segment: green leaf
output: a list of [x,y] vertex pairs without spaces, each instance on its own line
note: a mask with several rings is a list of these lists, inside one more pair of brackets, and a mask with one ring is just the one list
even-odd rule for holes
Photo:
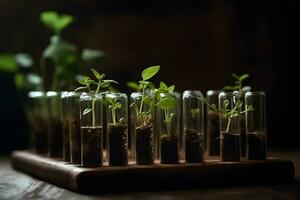
[[229,105],[229,100],[227,98],[226,101],[225,99],[223,103],[224,105],[225,110]]
[[60,15],[58,22],[56,23],[56,27],[57,31],[62,32],[60,31],[64,29],[68,26],[74,21],[74,17],[73,16],[64,14],[65,15]]
[[174,92],[175,88],[175,85],[173,85],[169,87],[168,88],[169,93],[170,93]]
[[237,74],[233,73],[232,75],[235,79],[240,80],[240,78]]
[[249,86],[244,86],[241,90],[244,92],[251,91],[251,87]]
[[121,103],[117,102],[119,103],[116,103],[114,107],[116,111],[117,110],[122,108],[122,107]]
[[244,74],[240,76],[239,79],[241,81],[249,77],[249,74]]
[[24,87],[25,83],[25,78],[24,74],[18,73],[14,75],[16,76],[14,77],[15,81],[15,85],[17,89],[20,89]]
[[107,87],[108,91],[116,93],[119,92],[116,88],[110,85],[110,86]]
[[102,78],[100,74],[97,70],[93,69],[91,69],[91,70],[96,78],[99,80]]
[[104,83],[112,83],[119,84],[117,81],[113,80],[103,80]]
[[115,102],[113,98],[106,96],[105,99],[110,105],[115,105],[116,102]]
[[232,114],[231,113],[230,118],[234,118],[239,116],[239,114],[240,113],[236,112]]
[[200,109],[198,108],[193,108],[195,109],[191,109],[191,112],[192,118],[195,118],[200,111]]
[[55,24],[56,24],[58,20],[58,16],[56,12],[52,11],[44,11],[46,12],[42,12],[40,16],[40,19],[43,24],[49,28],[50,28],[54,31],[56,32],[56,29]]
[[236,107],[241,107],[243,105],[242,101],[238,100],[236,104]]
[[77,61],[77,56],[78,58],[77,52],[77,48],[75,45],[64,40],[59,36],[57,35],[55,35],[50,38],[50,44],[47,46],[42,55],[43,59],[50,58],[55,61],[56,65],[61,66],[59,67],[64,67],[67,65],[71,64],[75,64]]
[[163,82],[161,80],[160,84],[160,88],[167,90],[168,89],[167,85]]
[[146,95],[144,98],[143,102],[148,105],[151,106],[153,104],[153,100],[150,96]]
[[87,79],[82,79],[78,81],[79,83],[83,85],[87,85]]
[[236,89],[234,86],[225,86],[224,85],[223,90],[229,91],[232,91]]
[[29,54],[23,53],[18,53],[20,54],[16,54],[15,57],[16,63],[20,66],[25,68],[32,67],[33,65],[33,59]]
[[138,90],[137,91],[139,90],[139,87],[138,83],[131,81],[129,83],[128,81],[126,85],[130,88],[134,90]]
[[87,89],[87,87],[79,87],[74,90],[74,91],[78,91]]
[[212,104],[212,106],[211,106],[214,111],[218,110],[217,109],[217,108],[216,104]]
[[103,82],[101,84],[100,82],[100,87],[102,88],[106,88],[111,84],[108,82],[109,83]]
[[98,83],[96,81],[89,79],[87,79],[86,82],[87,85],[93,84],[97,85]]
[[157,66],[153,66],[145,69],[143,70],[142,75],[143,80],[147,80],[154,76],[158,71],[159,71],[160,67],[158,64]]
[[202,96],[200,97],[200,101],[204,104],[208,102],[206,98]]
[[105,55],[106,55],[104,51],[100,50],[84,49],[81,56],[83,61],[90,62],[95,62],[105,57]]
[[83,115],[85,115],[91,112],[93,110],[89,108],[88,108],[84,110]]
[[176,101],[174,97],[168,96],[169,97],[165,97],[161,99],[158,103],[158,105],[160,108],[165,110],[174,108],[176,104]]
[[58,34],[65,28],[71,24],[74,20],[74,18],[70,15],[65,15],[67,14],[61,15],[60,15],[54,11],[46,11],[41,13],[40,18],[41,22],[46,26],[51,29],[57,34]]
[[11,73],[15,73],[17,70],[18,69],[16,61],[14,55],[10,54],[0,54],[0,71]]

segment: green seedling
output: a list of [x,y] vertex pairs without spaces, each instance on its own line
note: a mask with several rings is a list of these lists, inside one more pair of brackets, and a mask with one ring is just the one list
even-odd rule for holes
[[122,107],[121,103],[117,102],[116,99],[110,97],[106,97],[106,100],[109,105],[109,109],[111,110],[112,114],[112,120],[114,125],[116,125],[118,121],[120,123],[124,123],[124,118],[120,118],[117,122],[116,115],[116,112],[122,108]]
[[[176,105],[176,100],[171,94],[175,89],[175,85],[170,86],[168,87],[164,82],[160,82],[160,86],[155,92],[156,99],[158,100],[157,106],[161,109],[164,110],[164,122],[166,125],[168,135],[169,134],[171,133],[171,129],[172,121],[175,115],[175,113],[171,112],[171,108],[172,110]],[[164,93],[166,95],[162,97],[161,97],[160,93]]]
[[246,106],[245,110],[242,110],[243,103],[242,102],[240,99],[235,103],[232,109],[230,109],[228,108],[230,103],[228,99],[224,100],[223,105],[225,105],[221,108],[216,108],[218,107],[214,104],[209,104],[207,100],[203,97],[202,96],[201,101],[204,103],[214,111],[220,114],[221,114],[221,116],[227,119],[227,125],[225,133],[229,133],[229,130],[232,119],[237,117],[241,114],[254,110],[253,106],[251,105]]
[[231,85],[225,86],[222,88],[227,91],[234,91],[245,92],[251,90],[251,87],[249,86],[243,86],[243,81],[248,78],[249,78],[249,74],[241,74],[243,75],[239,76],[238,75],[233,73],[232,76],[235,80],[235,85]]
[[[102,89],[107,88],[113,83],[114,83],[118,84],[119,83],[113,80],[105,80],[105,74],[100,74],[97,70],[93,69],[91,69],[92,72],[95,77],[95,80],[94,80],[87,76],[84,76],[79,82],[82,86],[74,90],[77,91],[83,90],[87,91],[92,97],[92,106],[91,108],[87,108],[83,111],[83,115],[85,115],[91,112],[92,112],[92,125],[94,128],[95,124],[95,107],[96,97]],[[92,90],[92,85],[94,85],[96,86],[96,90]]]
[[[148,94],[146,94],[146,90],[149,89],[153,90],[155,85],[148,80],[150,79],[157,74],[160,68],[160,66],[156,65],[158,66],[154,66],[144,69],[142,72],[142,80],[139,81],[139,84],[132,82],[127,83],[128,87],[135,88],[137,91],[142,93],[141,101],[139,105],[135,104],[137,103],[133,103],[129,106],[133,107],[136,113],[136,117],[139,125],[146,125],[150,122],[152,118],[151,114],[154,106],[154,101],[152,97]],[[149,106],[149,108],[147,112],[143,111],[143,108],[145,104]]]

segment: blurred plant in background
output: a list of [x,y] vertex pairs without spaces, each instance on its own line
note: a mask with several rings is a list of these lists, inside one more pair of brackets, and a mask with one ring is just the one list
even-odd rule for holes
[[44,25],[53,31],[53,35],[51,36],[49,44],[42,53],[38,63],[35,62],[31,55],[24,53],[13,54],[5,53],[0,53],[0,71],[9,74],[13,74],[15,82],[15,88],[25,94],[29,91],[36,90],[52,90],[56,91],[69,90],[73,90],[77,75],[80,73],[80,66],[89,65],[93,65],[101,61],[105,57],[105,52],[100,50],[83,49],[80,55],[77,46],[65,40],[62,36],[62,31],[68,27],[76,20],[72,15],[62,14],[61,15],[54,11],[45,11],[40,14],[40,20]]
[[101,60],[105,55],[104,51],[99,50],[85,49],[81,52],[81,56],[79,56],[77,46],[63,39],[61,35],[62,31],[67,28],[70,24],[74,22],[75,18],[73,16],[64,14],[60,15],[53,11],[49,11],[41,13],[40,18],[41,21],[44,25],[52,30],[54,34],[50,39],[50,44],[46,48],[42,54],[40,62],[41,72],[44,82],[44,90],[69,90],[74,89],[75,78],[77,74],[78,75],[80,68],[84,63],[92,65]]

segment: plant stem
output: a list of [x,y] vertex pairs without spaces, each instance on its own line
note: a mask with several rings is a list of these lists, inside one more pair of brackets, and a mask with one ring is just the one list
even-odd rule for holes
[[145,92],[145,88],[143,88],[142,93],[142,97],[139,110],[140,124],[143,124],[144,120],[143,121],[143,117],[141,113],[142,113],[143,104]]
[[167,132],[168,135],[170,135],[170,125],[168,120],[169,114],[168,110],[166,109],[164,110],[165,116],[165,120]]
[[112,109],[112,116],[113,124],[116,124],[116,113],[114,109]]
[[94,95],[92,95],[92,126],[95,127],[95,106],[96,96],[98,93],[100,89],[100,85],[101,81],[99,81],[98,85],[97,83],[97,88]]
[[226,131],[225,133],[229,133],[230,124],[231,122],[231,118],[229,117],[228,116],[227,121],[228,119]]

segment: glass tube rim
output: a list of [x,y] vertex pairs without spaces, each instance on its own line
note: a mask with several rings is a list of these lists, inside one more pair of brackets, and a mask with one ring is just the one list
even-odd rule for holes
[[38,98],[45,97],[45,92],[43,91],[30,91],[28,94],[28,98]]
[[245,97],[247,98],[249,96],[264,96],[267,94],[263,91],[248,91],[247,93],[246,91]]
[[102,100],[102,96],[103,95],[99,94],[96,95],[84,92],[84,94],[83,92],[80,96],[80,101],[85,101],[92,100],[92,97],[96,97],[97,100]]
[[191,97],[200,97],[204,95],[202,94],[201,90],[186,90],[184,91],[182,96],[184,97],[182,98]]
[[206,95],[208,96],[215,95],[219,94],[218,95],[222,92],[225,92],[222,90],[207,90]]
[[126,93],[119,92],[115,93],[116,92],[112,93],[108,93],[104,95],[107,97],[114,98],[126,98],[127,100],[127,96]]

